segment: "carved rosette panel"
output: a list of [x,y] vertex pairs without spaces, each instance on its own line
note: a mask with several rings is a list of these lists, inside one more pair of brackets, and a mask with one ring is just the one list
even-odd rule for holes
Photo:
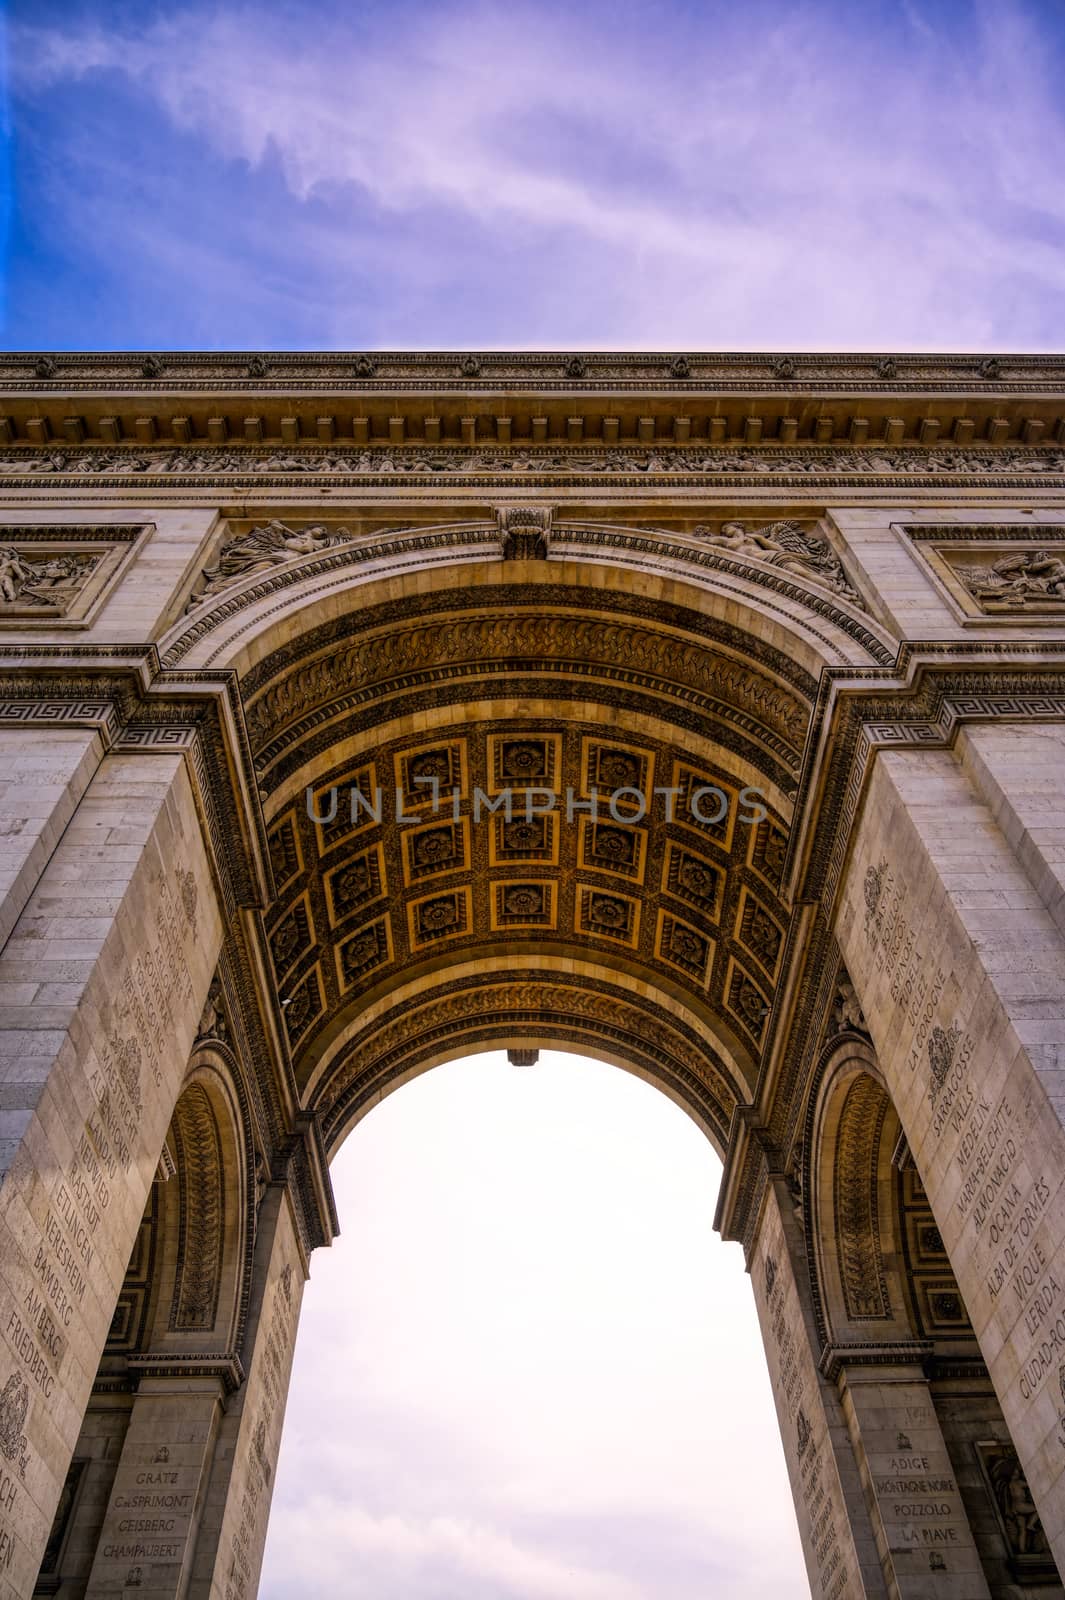
[[[273,819],[269,831],[283,884],[266,921],[299,1078],[309,1071],[319,1031],[371,990],[424,961],[468,960],[475,951],[493,952],[504,937],[517,959],[547,937],[586,959],[637,965],[725,1016],[738,1048],[758,1055],[783,963],[789,916],[778,879],[787,824],[783,815],[752,822],[736,779],[712,764],[683,760],[665,740],[624,741],[586,723],[515,721],[451,724],[434,737],[400,738],[351,757]],[[491,812],[473,798],[480,793],[499,807]]]

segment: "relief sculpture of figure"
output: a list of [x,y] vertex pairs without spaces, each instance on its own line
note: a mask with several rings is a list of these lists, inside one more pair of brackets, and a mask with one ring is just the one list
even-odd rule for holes
[[58,555],[34,561],[9,546],[0,546],[0,600],[9,605],[45,607],[62,612],[80,581],[96,562],[71,555]]
[[276,519],[263,526],[254,528],[248,533],[237,537],[223,547],[217,563],[204,571],[205,587],[194,599],[194,604],[228,586],[255,573],[350,542],[353,536],[343,527],[333,534],[320,524],[296,530]]
[[815,535],[805,533],[795,521],[781,520],[753,530],[738,522],[726,522],[715,532],[701,524],[692,531],[714,546],[747,559],[756,559],[793,574],[817,581],[854,604],[861,605],[860,597],[846,578],[842,564],[826,540]]
[[1011,1544],[1018,1555],[1044,1553],[1048,1548],[1045,1534],[1020,1463],[1012,1450],[1001,1454],[993,1463],[990,1470],[991,1481]]
[[13,547],[0,547],[0,596],[6,603],[14,603],[18,598],[24,585],[30,580],[31,570]]
[[1017,552],[1001,557],[987,568],[973,567],[958,567],[958,573],[972,595],[979,600],[992,600],[1012,608],[1023,608],[1027,600],[1065,600],[1065,561],[1051,551],[1042,549]]

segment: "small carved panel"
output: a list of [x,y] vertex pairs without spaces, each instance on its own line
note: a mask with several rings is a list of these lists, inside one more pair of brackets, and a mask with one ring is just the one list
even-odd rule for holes
[[748,858],[750,866],[768,882],[776,893],[781,893],[787,850],[787,834],[770,820],[766,819],[748,828],[751,836]]
[[217,1314],[225,1229],[225,1193],[221,1139],[211,1100],[202,1085],[194,1082],[179,1098],[172,1121],[177,1171],[181,1200],[177,1266],[169,1320],[170,1331],[207,1332],[213,1328]]
[[922,1321],[928,1334],[948,1335],[955,1333],[969,1334],[971,1328],[964,1304],[953,1276],[943,1275],[940,1267],[941,1276],[934,1278],[918,1278],[915,1283],[921,1305]]
[[603,743],[596,740],[584,739],[582,749],[582,793],[586,797],[598,792],[600,813],[606,812],[609,798],[620,790],[632,790],[636,793],[620,797],[614,808],[620,812],[640,811],[640,805],[637,796],[642,797],[644,809],[651,812],[654,759],[651,753],[642,749],[617,743]]
[[646,830],[625,822],[593,821],[585,816],[581,823],[580,846],[580,863],[583,867],[617,874],[642,883],[647,841]]
[[771,1006],[768,996],[734,958],[730,958],[725,983],[725,1003],[728,1010],[754,1042],[760,1045]]
[[580,887],[579,892],[578,931],[635,946],[639,921],[639,905],[635,900],[593,888]]
[[877,1176],[880,1140],[889,1100],[873,1078],[863,1075],[856,1078],[847,1091],[840,1114],[834,1166],[834,1213],[837,1259],[847,1316],[854,1320],[887,1319],[891,1314],[881,1243]]
[[784,935],[783,930],[766,909],[745,886],[743,890],[737,917],[736,937],[767,975],[771,978],[775,977]]
[[386,886],[385,871],[382,847],[378,844],[358,853],[327,874],[326,881],[331,922],[335,926],[384,894]]
[[329,529],[324,524],[310,524],[297,528],[277,520],[244,531],[228,532],[217,551],[214,564],[204,569],[187,609],[255,577],[260,577],[274,570],[351,543],[352,535],[346,528]]
[[447,893],[428,896],[411,902],[408,906],[409,929],[411,946],[417,948],[449,938],[459,937],[469,932],[472,924],[470,889],[460,888]]
[[820,585],[861,608],[864,602],[849,581],[839,558],[825,538],[792,520],[779,520],[758,528],[735,521],[725,522],[716,527],[700,524],[692,529],[693,534],[724,553],[744,562],[752,561],[774,567],[791,578]]
[[552,882],[510,881],[491,885],[492,930],[519,927],[552,928],[555,924],[554,899],[555,886]]
[[275,971],[279,978],[291,968],[314,944],[314,930],[307,896],[298,899],[270,935],[270,945]]
[[432,875],[464,870],[469,861],[468,824],[465,818],[457,822],[441,819],[423,827],[404,830],[405,865],[408,884]]
[[436,808],[442,806],[457,794],[466,795],[466,741],[438,742],[405,752],[395,758],[396,786],[402,797],[404,812],[414,812],[424,807]]
[[925,1258],[932,1258],[946,1255],[945,1246],[939,1228],[934,1224],[927,1224],[916,1229],[916,1241],[918,1253]]
[[0,524],[0,623],[12,627],[84,628],[89,625],[108,592],[151,530],[147,525],[42,526],[21,524]]
[[739,803],[738,790],[719,777],[676,763],[671,784],[676,791],[674,818],[686,826],[694,829],[726,851],[731,847]]
[[659,910],[656,954],[700,984],[706,983],[713,949],[713,943],[695,928],[670,913]]
[[340,988],[346,990],[360,983],[369,975],[393,959],[390,917],[386,914],[358,931],[338,946],[336,954]]
[[290,811],[270,831],[268,838],[269,852],[276,888],[279,893],[302,871],[302,860],[294,815]]
[[1034,622],[1065,624],[1065,526],[1008,525],[974,526],[908,526],[904,530],[939,583],[963,621]]
[[[489,793],[497,794],[504,790],[537,787],[557,791],[561,766],[561,736],[553,734],[518,734],[488,735],[488,767]],[[522,809],[519,805],[514,807],[515,815]]]
[[538,862],[557,865],[559,839],[556,816],[549,814],[526,816],[521,807],[515,806],[509,819],[501,812],[493,817],[490,838],[490,861],[493,866],[513,862]]
[[1017,1455],[1011,1443],[997,1440],[977,1441],[973,1446],[1006,1548],[1011,1575],[1020,1582],[1038,1583],[1057,1580],[1058,1574],[1045,1533]]
[[323,1012],[323,995],[321,974],[317,962],[300,982],[291,995],[283,998],[282,1013],[285,1021],[290,1047],[295,1048],[299,1041]]
[[719,917],[725,882],[724,870],[690,850],[670,841],[664,875],[664,889],[697,910],[706,917],[716,921]]
[[384,801],[377,783],[376,770],[371,761],[343,771],[335,780],[314,790],[308,809],[314,821],[318,852],[322,855],[351,838],[380,823],[384,815]]

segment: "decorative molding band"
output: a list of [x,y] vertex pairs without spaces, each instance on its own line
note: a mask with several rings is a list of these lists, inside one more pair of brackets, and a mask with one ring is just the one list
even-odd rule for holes
[[0,647],[0,724],[17,723],[28,727],[61,725],[99,728],[107,748],[126,753],[185,754],[188,758],[197,801],[204,817],[227,913],[239,907],[265,904],[274,891],[265,832],[240,700],[233,673],[162,672],[154,646],[8,646]]
[[819,1370],[827,1380],[834,1383],[852,1367],[919,1366],[923,1373],[934,1352],[934,1342],[930,1340],[901,1340],[897,1342],[877,1343],[848,1343],[826,1344],[819,1359]]
[[803,392],[804,386],[856,388],[869,393],[925,392],[930,388],[998,393],[1019,389],[1028,394],[1035,383],[1059,391],[1065,384],[1065,355],[943,354],[917,352],[793,353],[549,351],[420,352],[376,350],[366,351],[168,352],[14,352],[0,356],[0,381],[7,390],[37,392],[104,389],[161,394],[224,387],[265,392],[309,387],[372,393],[403,387],[479,392],[513,388],[515,384],[577,392],[603,386],[688,392],[755,388],[775,393]]
[[246,1375],[239,1355],[234,1352],[202,1353],[197,1352],[184,1355],[179,1353],[141,1354],[131,1357],[127,1363],[130,1375],[140,1380],[153,1378],[170,1379],[217,1379],[227,1393],[234,1393],[242,1386]]
[[[965,640],[902,645],[896,674],[828,668],[824,670],[794,812],[801,825],[791,836],[785,880],[793,884],[798,901],[820,900],[830,918],[854,821],[876,751],[887,748],[947,748],[961,725],[973,720],[1060,720],[1065,718],[1065,645],[1055,641],[987,643]],[[818,797],[815,817],[811,797]]]
[[627,441],[605,447],[477,446],[442,448],[383,445],[335,451],[304,444],[282,453],[259,447],[140,450],[132,445],[43,450],[27,445],[0,451],[0,481],[12,489],[50,486],[86,490],[96,481],[113,488],[143,490],[147,482],[174,489],[281,489],[319,480],[334,489],[440,489],[459,481],[510,494],[525,487],[540,498],[552,488],[633,489],[653,483],[681,489],[746,488],[759,481],[771,492],[783,488],[893,488],[1054,489],[1065,487],[1065,451],[1054,447],[928,448],[915,444],[880,450],[842,445],[688,446],[664,442],[652,448],[632,447]]

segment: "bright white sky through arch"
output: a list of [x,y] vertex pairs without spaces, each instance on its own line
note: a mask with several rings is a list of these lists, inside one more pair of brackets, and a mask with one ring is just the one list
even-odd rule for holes
[[546,1051],[534,1069],[513,1068],[496,1052],[435,1068],[389,1096],[353,1131],[332,1168],[343,1235],[314,1259],[303,1310],[260,1595],[270,1600],[674,1600],[782,1600],[808,1592],[751,1290],[739,1249],[711,1231],[721,1166],[704,1135],[680,1108],[642,1080],[597,1061]]

